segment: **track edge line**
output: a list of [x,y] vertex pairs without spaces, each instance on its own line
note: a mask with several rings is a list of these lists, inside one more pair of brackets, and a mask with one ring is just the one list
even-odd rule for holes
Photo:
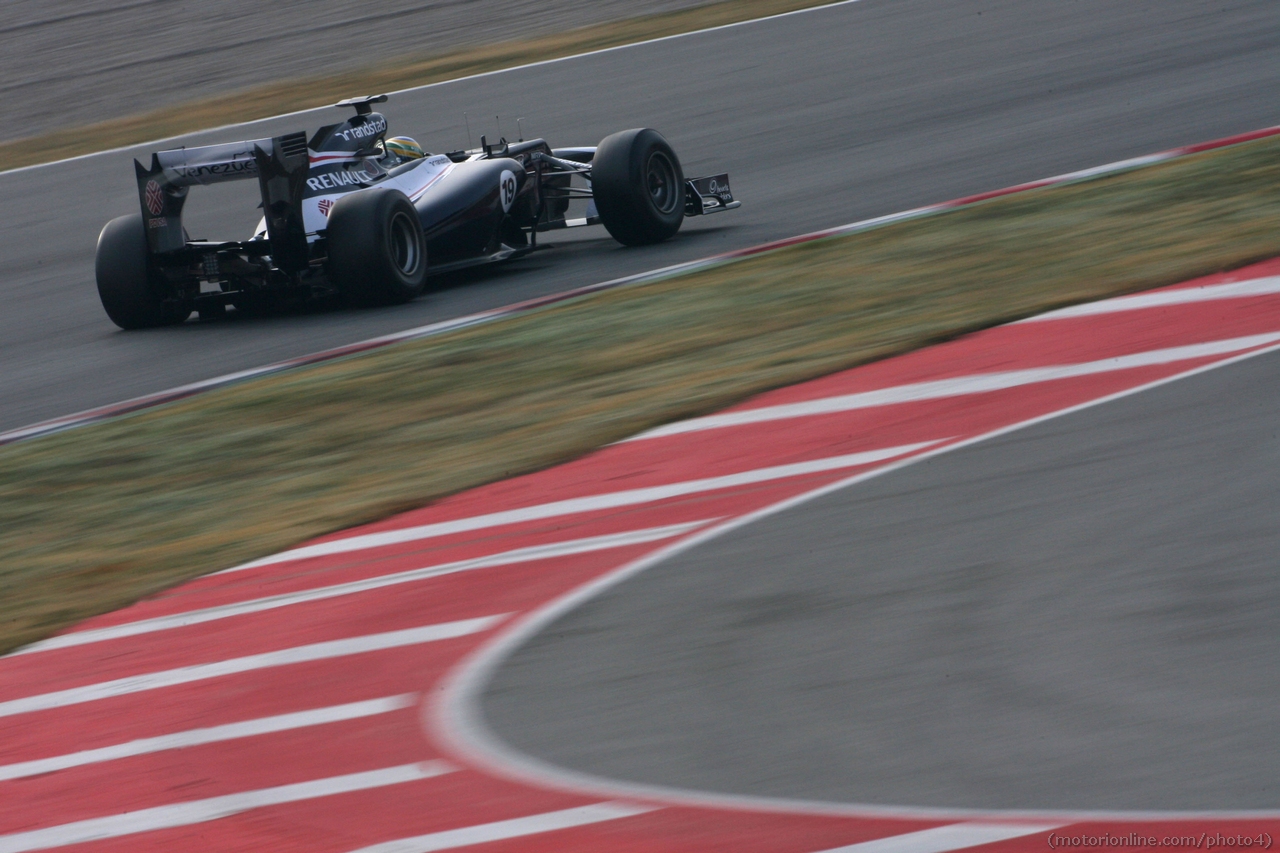
[[423,730],[451,756],[477,770],[522,783],[594,797],[637,800],[673,806],[842,817],[936,820],[1084,821],[1089,820],[1150,821],[1204,819],[1280,819],[1280,810],[1200,811],[1134,811],[1025,809],[1008,810],[880,805],[730,794],[622,781],[564,768],[509,746],[486,724],[479,700],[498,668],[529,640],[560,617],[607,590],[668,559],[729,532],[813,500],[934,457],[1265,354],[1280,351],[1280,344],[1272,344],[968,438],[948,443],[874,469],[855,474],[700,531],[609,572],[524,615],[519,616],[457,663],[434,688],[421,710]]

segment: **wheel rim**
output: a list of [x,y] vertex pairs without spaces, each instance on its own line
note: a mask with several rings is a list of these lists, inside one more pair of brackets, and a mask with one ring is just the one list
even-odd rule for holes
[[655,151],[650,155],[646,168],[645,182],[651,199],[656,209],[665,215],[675,211],[680,201],[679,190],[675,167],[670,158],[660,151]]
[[421,262],[419,227],[406,213],[399,212],[391,220],[389,230],[389,240],[391,252],[391,260],[400,274],[410,279],[417,271]]

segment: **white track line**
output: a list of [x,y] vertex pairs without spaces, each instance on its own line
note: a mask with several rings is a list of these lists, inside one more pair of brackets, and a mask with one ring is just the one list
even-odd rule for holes
[[1064,308],[1016,321],[1020,324],[1097,315],[1102,314],[1219,300],[1262,296],[1280,293],[1280,276],[1270,276],[1238,282],[1124,296]]
[[266,717],[218,726],[195,729],[40,759],[26,761],[0,766],[0,781],[22,778],[130,757],[284,731],[384,714],[411,707],[416,699],[416,694],[400,695]]
[[[605,54],[718,31],[736,28],[853,4],[861,0],[836,0],[836,2],[685,32],[548,59],[387,92],[388,96],[407,94],[494,76]],[[138,148],[154,146],[192,136],[249,127],[253,125],[330,109],[329,104],[242,122],[238,122],[108,149],[47,162],[0,171],[0,176],[19,173],[106,155],[125,152]]]
[[457,769],[442,761],[433,761],[364,772],[139,810],[111,816],[84,820],[57,826],[0,836],[0,853],[24,853],[211,821],[259,808],[427,779],[451,772]]
[[1012,824],[959,823],[925,830],[882,838],[823,851],[820,853],[943,853],[1051,831],[1063,825],[1059,823],[1049,824]]
[[13,652],[11,656],[78,646],[175,628],[307,602],[321,600],[483,568],[517,564],[629,546],[672,538],[712,523],[715,518],[688,523],[644,529],[515,549],[500,553],[339,584],[287,593],[57,636]]
[[1025,385],[1241,352],[1254,347],[1265,346],[1280,339],[1280,332],[1149,351],[1089,362],[1020,370],[985,373],[903,385],[788,404],[756,408],[691,419],[662,426],[628,438],[627,442],[771,421],[843,412],[889,405],[1005,390]]
[[551,831],[582,826],[630,817],[654,811],[658,807],[633,805],[619,802],[607,802],[592,805],[439,832],[381,843],[362,848],[351,853],[428,853],[495,841],[517,838]]
[[864,465],[910,454],[937,444],[945,439],[930,441],[747,471],[735,474],[576,498],[443,522],[333,540],[282,552],[225,570],[231,572],[284,562],[356,551],[505,525],[649,503],[671,498]]
[[496,615],[397,631],[324,642],[226,660],[131,676],[63,690],[0,702],[0,717],[68,706],[224,676],[297,663],[315,661],[460,637],[483,631],[503,620],[507,615]]

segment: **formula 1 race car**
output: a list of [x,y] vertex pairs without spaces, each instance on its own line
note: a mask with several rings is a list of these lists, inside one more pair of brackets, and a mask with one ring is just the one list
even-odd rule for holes
[[[539,232],[600,224],[621,244],[640,245],[659,242],[676,234],[684,218],[738,208],[725,175],[686,179],[671,145],[653,129],[631,129],[608,136],[595,147],[553,149],[542,139],[491,144],[482,135],[480,148],[430,155],[405,138],[387,138],[387,119],[371,107],[388,99],[382,95],[345,100],[334,106],[355,108],[355,115],[341,123],[322,127],[309,138],[303,133],[153,153],[149,168],[135,161],[141,214],[114,218],[100,233],[95,262],[98,291],[109,318],[124,329],[181,323],[195,310],[203,317],[223,313],[229,305],[243,312],[284,301],[333,298],[356,305],[403,303],[422,293],[427,276],[475,265],[509,260],[536,250]],[[264,216],[251,239],[219,242],[189,239],[181,218],[189,187],[250,178],[258,179]],[[587,199],[584,217],[566,218],[571,200]]]

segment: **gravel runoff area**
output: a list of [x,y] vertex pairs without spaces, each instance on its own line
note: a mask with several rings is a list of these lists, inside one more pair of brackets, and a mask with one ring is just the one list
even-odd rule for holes
[[705,5],[706,0],[443,0],[428,3],[394,0],[373,4],[339,0],[275,3],[228,0],[212,3],[193,0],[10,0],[4,4],[0,29],[7,48],[0,55],[0,142],[147,111],[288,78],[317,76],[394,62],[396,57],[419,57],[469,46],[556,32],[570,28]]

